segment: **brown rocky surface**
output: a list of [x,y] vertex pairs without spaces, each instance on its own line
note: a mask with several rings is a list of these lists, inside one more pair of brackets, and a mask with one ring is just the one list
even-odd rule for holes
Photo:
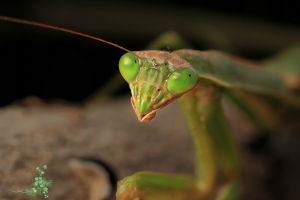
[[[149,123],[142,123],[138,122],[130,104],[129,98],[114,100],[109,102],[86,107],[59,102],[47,104],[38,99],[29,99],[0,109],[0,200],[34,199],[21,194],[15,194],[10,191],[29,188],[35,174],[34,168],[47,163],[48,169],[45,176],[53,181],[53,186],[50,190],[50,199],[61,200],[77,200],[88,199],[89,191],[86,184],[78,179],[69,167],[69,160],[75,157],[88,157],[102,160],[109,164],[115,171],[120,179],[137,171],[146,170],[165,172],[193,174],[193,148],[186,125],[177,104],[172,104],[158,113],[156,119]],[[243,199],[257,199],[262,200],[275,199],[273,196],[285,188],[274,191],[283,184],[298,184],[299,173],[286,172],[276,177],[278,170],[273,170],[274,164],[278,163],[278,158],[285,158],[291,156],[288,160],[290,168],[279,168],[287,171],[296,169],[299,164],[293,153],[300,152],[298,143],[293,134],[283,137],[275,135],[269,144],[258,152],[251,152],[248,147],[254,137],[253,133],[254,129],[250,127],[234,115],[229,114],[242,154],[244,169],[243,177],[244,189]],[[293,199],[294,192],[287,185],[286,187],[291,190],[289,199]],[[273,183],[278,181],[279,185]],[[292,147],[293,152],[289,151]]]

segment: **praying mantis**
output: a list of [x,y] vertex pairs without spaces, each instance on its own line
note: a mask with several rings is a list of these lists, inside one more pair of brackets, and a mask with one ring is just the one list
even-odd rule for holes
[[[117,200],[204,200],[208,199],[227,200],[239,199],[241,172],[241,167],[239,153],[223,110],[221,100],[225,96],[232,100],[243,110],[253,122],[265,128],[271,128],[275,122],[267,118],[271,115],[257,109],[256,104],[246,98],[250,95],[260,95],[267,96],[276,101],[282,101],[298,109],[300,108],[300,100],[295,91],[300,85],[295,77],[296,72],[285,71],[275,64],[273,68],[270,66],[259,68],[257,63],[242,59],[217,51],[201,51],[186,49],[170,52],[154,50],[144,51],[131,51],[118,45],[99,38],[67,29],[30,21],[8,17],[0,16],[0,20],[33,25],[66,32],[89,38],[112,45],[127,52],[120,58],[119,69],[122,76],[128,83],[132,94],[131,104],[140,122],[150,122],[155,116],[157,111],[176,100],[178,100],[185,116],[195,148],[195,165],[196,177],[191,177],[186,175],[166,174],[151,172],[139,172],[125,178],[119,182],[116,196]],[[264,104],[264,101],[259,101],[259,104]]]

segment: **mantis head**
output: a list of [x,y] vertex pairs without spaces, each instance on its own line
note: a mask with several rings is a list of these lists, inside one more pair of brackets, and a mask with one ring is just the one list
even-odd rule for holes
[[119,62],[119,70],[124,79],[128,82],[132,95],[131,102],[140,122],[149,122],[154,118],[157,110],[165,106],[185,93],[194,88],[197,83],[198,77],[196,72],[191,68],[185,67],[177,68],[169,62],[164,62],[151,58],[141,58],[131,53],[126,53],[121,58]]

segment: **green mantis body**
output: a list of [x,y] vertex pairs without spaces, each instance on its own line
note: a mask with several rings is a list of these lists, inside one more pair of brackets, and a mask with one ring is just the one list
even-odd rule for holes
[[171,53],[163,51],[140,51],[132,52],[120,46],[92,36],[61,28],[35,22],[0,16],[0,20],[3,20],[49,28],[76,34],[110,44],[129,52],[122,56],[119,63],[120,72],[129,85],[132,95],[131,102],[139,120],[143,122],[152,121],[157,111],[175,100],[179,100],[182,109],[191,132],[191,136],[193,140],[195,149],[195,177],[183,175],[165,174],[150,172],[139,172],[118,182],[117,200],[204,200],[208,199],[227,200],[234,200],[239,198],[240,186],[240,160],[238,151],[222,108],[221,101],[225,95],[232,99],[239,107],[243,109],[252,121],[264,127],[270,127],[270,123],[264,121],[264,116],[243,98],[243,92],[269,96],[276,100],[281,100],[300,108],[300,99],[293,93],[294,85],[286,77],[278,73],[278,68],[258,68],[255,63],[237,58],[215,51],[178,50]]
[[[267,95],[277,99],[285,99],[299,107],[299,102],[286,82],[283,76],[270,69],[258,68],[250,62],[215,51],[178,50],[171,53],[160,51],[145,51],[133,52],[136,56],[129,56],[134,62],[124,63],[124,57],[128,57],[128,53],[121,58],[119,65],[122,74],[129,84],[132,95],[132,105],[140,121],[147,122],[154,118],[157,110],[178,99],[185,115],[193,139],[196,152],[196,178],[151,173],[147,172],[138,173],[121,181],[118,188],[117,199],[145,199],[150,200],[159,199],[163,200],[176,199],[238,199],[240,172],[239,155],[221,106],[221,101],[223,94],[230,90],[235,91],[243,90],[254,93]],[[191,74],[196,73],[197,81],[192,80],[191,84],[182,82],[181,71],[192,69]],[[130,73],[129,79],[127,72],[134,65],[134,73]],[[193,76],[187,76],[186,79],[193,79]],[[174,87],[181,88],[178,92]],[[181,184],[174,184],[180,180]]]

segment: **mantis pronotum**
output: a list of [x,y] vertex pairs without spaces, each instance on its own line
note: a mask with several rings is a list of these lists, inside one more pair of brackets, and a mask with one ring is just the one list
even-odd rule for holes
[[280,76],[275,69],[260,69],[252,62],[233,57],[217,51],[178,50],[171,53],[163,51],[131,51],[120,46],[97,37],[62,28],[25,20],[0,16],[0,20],[26,24],[48,28],[66,32],[89,38],[112,45],[126,51],[119,61],[119,68],[123,77],[129,84],[132,95],[131,102],[139,120],[143,122],[152,121],[157,111],[178,98],[191,131],[196,153],[196,177],[162,174],[151,172],[139,172],[118,182],[117,200],[172,200],[213,199],[238,199],[240,187],[240,172],[239,155],[228,124],[223,112],[221,102],[222,96],[226,95],[238,103],[255,123],[265,127],[270,127],[272,122],[264,121],[264,113],[254,114],[250,102],[242,101],[244,92],[269,96],[275,99],[281,99],[294,106],[299,108],[300,101],[293,90],[299,86],[287,76]]

